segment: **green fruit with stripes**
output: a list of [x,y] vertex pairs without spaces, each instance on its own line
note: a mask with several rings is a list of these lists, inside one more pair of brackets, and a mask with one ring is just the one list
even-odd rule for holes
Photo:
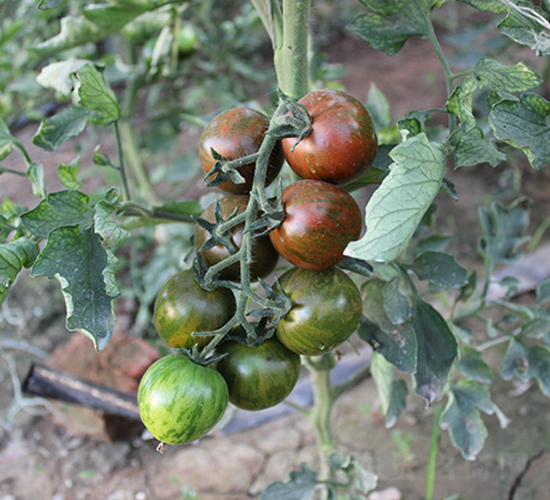
[[319,355],[331,350],[346,341],[357,329],[362,315],[362,302],[360,292],[351,278],[344,272],[336,267],[320,270],[312,270],[293,268],[284,273],[279,279],[280,285],[289,296],[292,302],[292,308],[276,327],[276,335],[280,342],[295,353],[303,355]]
[[239,408],[251,411],[257,411],[272,407],[283,401],[291,392],[298,380],[301,366],[300,356],[285,347],[273,336],[257,346],[249,346],[236,341],[229,341],[220,345],[217,349],[217,354],[227,354],[217,364],[216,368],[222,374],[228,385],[230,402]]
[[221,327],[230,320],[236,310],[236,302],[232,291],[226,288],[219,288],[213,291],[205,291],[196,281],[192,270],[184,270],[175,274],[163,285],[156,298],[154,309],[154,324],[159,335],[170,347],[191,349],[195,344],[200,348],[204,346],[211,340],[212,336],[194,336],[193,332],[206,332],[215,330]]
[[228,405],[228,388],[224,379],[213,367],[199,365],[183,354],[172,354],[159,359],[148,368],[141,380],[138,391],[139,413],[144,424],[151,434],[162,443],[178,445],[194,441],[209,432],[221,419]]

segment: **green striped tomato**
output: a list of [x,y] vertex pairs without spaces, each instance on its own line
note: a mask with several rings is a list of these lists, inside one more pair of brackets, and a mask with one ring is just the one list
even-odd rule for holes
[[201,437],[208,432],[219,422],[228,405],[228,388],[222,376],[213,368],[197,364],[184,354],[171,354],[158,360],[150,366],[141,379],[138,391],[138,403],[140,415],[144,424],[154,437],[163,443],[177,445],[193,441]]
[[[206,174],[211,170],[216,161],[212,155],[211,148],[228,160],[235,160],[258,152],[269,125],[269,118],[258,111],[248,108],[240,107],[225,111],[216,116],[206,127],[201,137],[199,147],[199,154],[202,168]],[[216,187],[228,192],[238,194],[245,194],[250,191],[254,175],[255,163],[249,163],[239,168],[239,173],[245,178],[245,183],[236,184],[229,180]],[[284,161],[281,144],[277,143],[269,162],[266,181],[267,186],[278,176]]]
[[284,155],[291,168],[302,178],[322,180],[336,184],[344,184],[356,179],[372,165],[378,150],[377,138],[371,117],[361,102],[343,91],[332,89],[319,89],[309,93],[299,101],[308,111],[312,119],[312,132],[297,144],[297,139],[293,137],[283,139],[282,143]]
[[336,265],[345,258],[343,252],[349,242],[358,239],[360,235],[362,222],[361,212],[353,197],[341,188],[323,181],[311,180],[302,180],[285,187],[282,196],[285,212],[285,218],[280,226],[269,233],[273,245],[282,257],[296,266],[307,269],[323,269]]
[[196,281],[192,270],[184,270],[175,274],[164,284],[156,298],[154,309],[154,324],[159,335],[170,347],[191,349],[196,343],[199,348],[203,347],[211,340],[212,336],[193,336],[193,332],[203,332],[216,330],[229,321],[235,312],[236,304],[235,298],[231,290],[224,288],[219,288],[213,291],[205,291]]
[[272,407],[284,400],[291,392],[298,380],[301,365],[300,356],[283,346],[276,338],[272,337],[257,346],[248,346],[236,341],[223,342],[217,349],[217,354],[228,354],[218,362],[216,367],[227,383],[229,390],[229,401],[243,410],[256,411]]
[[362,314],[362,302],[360,292],[351,278],[345,272],[335,267],[322,270],[311,270],[292,268],[280,276],[279,283],[292,300],[293,306],[289,313],[278,324],[275,331],[279,341],[292,351],[302,355],[319,355],[336,347],[348,339],[358,327]]

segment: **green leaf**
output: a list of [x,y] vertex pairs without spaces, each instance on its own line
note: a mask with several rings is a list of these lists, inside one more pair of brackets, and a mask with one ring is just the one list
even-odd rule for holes
[[42,121],[38,130],[33,138],[33,144],[47,151],[52,151],[56,149],[64,142],[71,137],[79,135],[85,128],[91,117],[88,111],[81,107],[68,107],[55,115]]
[[538,170],[550,163],[550,127],[548,123],[550,112],[550,102],[535,94],[528,93],[522,95],[520,101],[508,99],[500,101],[493,106],[489,115],[489,121],[497,138],[504,141],[514,147],[520,149],[525,153],[533,167]]
[[475,127],[466,132],[459,135],[459,138],[454,147],[453,152],[456,168],[461,167],[472,167],[484,163],[489,163],[493,168],[507,159],[506,155],[498,150],[494,140],[485,138],[481,128]]
[[26,229],[34,235],[43,239],[47,238],[51,231],[64,226],[72,226],[77,225],[81,227],[83,231],[93,225],[93,211],[88,205],[88,197],[82,193],[75,191],[59,191],[61,192],[52,193],[35,208],[25,213],[21,216],[22,222]]
[[446,155],[444,146],[440,143],[430,142],[423,133],[404,142],[392,150],[391,156],[395,163],[391,167],[390,172],[371,197],[366,208],[366,221],[367,231],[364,237],[348,245],[345,254],[368,261],[378,261],[387,262],[395,259],[405,250],[417,227],[439,191],[444,174]]
[[391,115],[389,102],[385,96],[374,83],[371,83],[365,106],[371,117],[376,130],[378,131],[385,128],[389,127],[391,123]]
[[526,201],[521,199],[505,207],[501,202],[493,202],[489,210],[479,206],[479,214],[483,236],[479,239],[478,248],[488,266],[495,267],[499,262],[511,264],[517,260],[522,254],[518,249],[529,239],[523,236],[528,228],[530,216]]
[[380,401],[382,413],[385,417],[385,425],[387,429],[393,427],[406,407],[406,399],[408,395],[408,389],[404,380],[396,379],[394,371],[394,366],[390,363],[381,355],[375,352],[372,357],[371,364],[371,373],[376,384]]
[[94,217],[95,232],[99,234],[103,239],[103,244],[110,249],[117,249],[126,241],[130,238],[131,234],[117,223],[114,217],[118,201],[118,197],[114,197],[110,200],[108,199],[99,201],[94,208],[95,212]]
[[103,247],[101,237],[90,228],[81,231],[77,225],[72,227],[60,227],[50,232],[47,244],[32,268],[31,276],[46,276],[51,279],[55,278],[60,282],[67,310],[67,329],[85,334],[91,338],[97,351],[106,347],[112,335],[116,322],[112,300],[119,294],[113,287],[112,275],[115,256]]
[[481,11],[487,12],[500,13],[505,13],[508,11],[508,7],[500,0],[458,0],[463,3],[467,4]]
[[456,299],[457,303],[459,301],[465,302],[473,295],[476,290],[477,282],[477,274],[475,270],[468,276],[468,283],[461,288],[460,293]]
[[485,384],[493,383],[493,375],[490,367],[482,358],[482,354],[475,349],[467,346],[462,346],[460,349],[460,354],[459,359],[457,362],[457,366],[464,375],[470,380]]
[[0,244],[0,305],[3,301],[9,288],[13,283],[17,275],[23,267],[28,267],[32,266],[40,251],[39,247],[37,243],[26,238],[19,238],[17,240],[2,244]]
[[400,51],[408,39],[414,36],[427,36],[430,31],[430,23],[431,3],[427,0],[359,0],[370,12],[360,15],[350,24],[349,29],[354,33],[366,41],[374,48],[382,51],[389,55],[393,55]]
[[466,132],[470,130],[476,126],[476,121],[473,112],[473,94],[479,87],[478,81],[472,76],[467,76],[461,84],[455,88],[453,92],[447,101],[446,106],[446,110],[459,118],[460,122],[460,127]]
[[436,285],[443,288],[459,288],[468,283],[468,275],[466,269],[456,262],[455,257],[449,254],[440,252],[428,251],[417,257],[409,268],[415,272],[419,279],[423,280],[427,280]]
[[68,59],[70,60],[55,62],[44,67],[36,78],[37,82],[44,87],[53,89],[60,94],[67,97],[73,90],[73,83],[70,76],[73,74],[84,66],[92,64],[89,60],[81,59]]
[[415,392],[426,399],[430,404],[440,399],[443,393],[451,367],[457,355],[457,342],[448,324],[438,311],[429,304],[417,298],[413,306],[413,325],[418,345],[417,368],[415,375],[416,388]]
[[15,226],[12,225],[7,218],[0,214],[0,242],[5,242],[9,234],[16,229]]
[[522,62],[520,62],[514,66],[506,66],[492,58],[486,57],[479,60],[474,69],[474,73],[480,81],[482,85],[496,91],[501,91],[513,93],[516,92],[525,92],[533,89],[542,83],[542,79],[537,73]]
[[312,498],[313,491],[318,484],[316,473],[306,464],[302,463],[299,471],[294,471],[290,473],[288,482],[277,482],[268,486],[262,495],[261,500],[307,500]]
[[406,297],[400,293],[399,288],[401,280],[399,278],[395,278],[385,284],[382,290],[384,312],[393,325],[398,325],[402,324],[410,318],[410,304]]
[[121,6],[113,4],[89,4],[83,10],[84,17],[95,24],[101,30],[107,33],[113,33],[118,31],[128,23],[147,10],[147,8],[142,6],[139,7],[135,5],[131,6]]
[[527,337],[539,339],[542,338],[550,333],[550,318],[536,318],[522,325],[520,334],[522,338]]
[[58,7],[61,3],[62,0],[40,0],[38,4],[38,8],[42,10],[54,9]]
[[44,181],[44,172],[43,165],[32,162],[28,167],[26,174],[32,184],[33,194],[40,198],[44,198],[46,195]]
[[79,191],[82,187],[82,182],[78,178],[79,171],[80,167],[80,158],[78,157],[68,164],[62,164],[57,167],[57,173],[60,180],[63,185],[70,190],[74,190]]
[[479,409],[491,415],[494,411],[493,406],[486,388],[467,381],[461,381],[451,386],[448,404],[442,416],[442,422],[448,424],[450,436],[454,445],[462,454],[466,460],[474,460],[483,447],[487,434],[487,430],[480,416]]
[[452,236],[439,235],[431,235],[423,239],[418,241],[418,242],[411,252],[411,256],[415,257],[427,251],[432,251],[437,252],[445,250],[448,246],[452,239]]
[[548,279],[538,285],[536,291],[537,304],[540,305],[545,303],[550,300],[550,279]]
[[15,140],[16,139],[12,136],[8,126],[4,119],[0,117],[0,161],[6,157],[10,154],[12,150],[12,146]]
[[[528,46],[539,55],[550,55],[550,44],[542,24],[538,22],[531,16],[524,15],[519,9],[513,8],[508,9],[508,16],[499,24],[498,28],[501,33],[509,37],[519,44]],[[521,7],[528,7],[531,11],[545,19],[544,12],[529,3],[521,2]]]
[[521,340],[512,339],[502,363],[501,370],[501,375],[504,380],[510,380],[514,375],[520,380],[525,382],[534,378],[538,383],[541,390],[546,396],[550,396],[550,351],[547,347],[539,346],[529,347]]
[[89,64],[84,66],[74,73],[77,82],[75,86],[75,92],[79,96],[80,102],[93,116],[91,121],[95,124],[101,126],[106,126],[117,120],[120,116],[120,110],[114,93],[110,88],[103,74],[93,65]]

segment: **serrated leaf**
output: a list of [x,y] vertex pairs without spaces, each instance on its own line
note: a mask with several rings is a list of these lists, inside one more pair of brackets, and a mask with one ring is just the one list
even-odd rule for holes
[[43,68],[36,79],[39,84],[44,87],[53,89],[60,93],[61,95],[68,96],[73,89],[73,83],[70,76],[73,74],[84,66],[92,64],[89,60],[79,59],[70,59],[68,60],[51,63]]
[[60,164],[57,168],[57,173],[61,183],[69,190],[80,190],[82,186],[82,182],[78,178],[80,166],[80,158],[78,157],[68,164]]
[[480,352],[473,348],[466,346],[462,346],[460,349],[460,354],[459,359],[457,362],[457,366],[462,373],[470,380],[485,384],[490,384],[493,380],[493,375],[490,366],[484,361]]
[[450,436],[454,445],[462,454],[466,460],[474,460],[483,447],[487,434],[487,430],[481,418],[479,410],[491,414],[495,411],[486,388],[478,386],[474,382],[461,381],[451,386],[449,401],[442,417],[442,422],[448,424]]
[[82,67],[74,74],[77,81],[75,87],[75,91],[79,97],[81,103],[92,115],[92,122],[97,125],[102,126],[106,126],[117,120],[120,116],[120,110],[114,93],[109,86],[103,74],[95,66],[90,64]]
[[28,167],[26,174],[28,178],[32,184],[33,193],[36,197],[40,198],[44,198],[46,195],[44,181],[44,172],[43,165],[32,162]]
[[525,200],[520,199],[506,207],[501,202],[493,202],[489,210],[482,207],[478,208],[483,235],[478,244],[478,249],[488,265],[493,268],[500,262],[510,264],[516,261],[522,254],[519,250],[522,244],[526,242],[524,235],[529,225],[530,214]]
[[486,57],[479,60],[474,68],[474,72],[476,76],[480,81],[482,85],[496,91],[501,91],[513,93],[516,92],[525,92],[533,89],[542,83],[542,79],[537,73],[522,62],[517,63],[515,66],[506,66],[491,57]]
[[60,227],[77,225],[81,227],[83,231],[93,225],[93,211],[88,205],[88,197],[82,193],[75,191],[59,191],[61,192],[52,193],[35,208],[21,215],[22,222],[26,229],[34,235],[43,239],[47,238],[50,232]]
[[67,310],[67,329],[85,334],[92,340],[96,349],[101,350],[106,347],[112,335],[116,322],[113,305],[113,300],[119,292],[113,286],[112,273],[113,255],[104,248],[100,236],[90,227],[82,232],[77,225],[72,227],[60,227],[50,232],[47,244],[32,268],[31,276],[46,276],[51,279],[55,278],[60,282]]
[[26,238],[19,238],[17,240],[2,244],[0,244],[0,304],[2,303],[9,289],[16,277],[23,267],[27,268],[32,266],[40,251],[39,247],[37,243]]
[[386,262],[396,259],[406,248],[416,229],[438,192],[444,175],[446,155],[444,146],[440,143],[430,142],[425,134],[420,134],[397,146],[390,154],[394,162],[388,175],[371,197],[366,208],[366,218],[367,232],[363,238],[349,244],[345,252],[347,255],[369,261],[379,261]]
[[550,102],[535,94],[528,93],[522,95],[520,101],[508,99],[498,102],[493,106],[489,115],[489,121],[497,138],[524,152],[534,168],[538,170],[550,163],[550,127],[548,123],[550,112]]
[[371,12],[359,16],[350,24],[349,29],[366,41],[374,48],[382,51],[389,55],[393,55],[400,51],[408,39],[414,36],[425,36],[429,33],[431,21],[430,16],[432,4],[427,0],[359,0]]
[[523,381],[528,381],[534,378],[537,382],[541,390],[546,396],[550,396],[550,349],[539,345],[533,347],[529,347],[521,340],[512,339],[510,343],[502,363],[501,370],[501,375],[504,380],[510,380],[514,375]]
[[447,111],[458,117],[460,121],[460,127],[466,132],[475,127],[476,125],[476,121],[473,112],[473,94],[479,87],[478,81],[472,76],[467,76],[461,84],[455,88],[453,92],[447,101],[446,106]]
[[307,500],[312,499],[313,491],[318,484],[316,473],[306,464],[302,463],[299,471],[294,471],[290,473],[288,482],[277,482],[268,486],[262,495],[261,500]]
[[375,350],[386,358],[386,360],[392,364],[401,371],[409,373],[413,373],[416,369],[417,357],[417,343],[414,331],[410,322],[406,323],[399,328],[395,328],[388,332],[381,329],[377,324],[366,319],[361,322],[357,333],[359,337],[373,346]]
[[413,325],[418,345],[417,364],[417,369],[414,375],[416,384],[415,392],[427,400],[431,404],[441,398],[450,370],[457,355],[458,344],[448,324],[438,311],[429,304],[417,298],[413,306]]
[[376,130],[378,131],[391,125],[391,115],[389,102],[386,97],[373,82],[370,87],[365,106],[370,115]]
[[506,155],[498,150],[494,140],[485,138],[482,129],[475,127],[460,136],[453,150],[453,154],[456,168],[461,167],[472,167],[484,163],[489,163],[493,168],[506,160]]
[[89,113],[85,108],[79,107],[67,107],[57,114],[42,121],[37,132],[33,138],[33,144],[47,151],[52,151],[56,149],[64,142],[71,137],[79,135],[85,128],[91,117]]
[[398,325],[402,324],[410,318],[410,304],[406,297],[400,293],[399,288],[401,280],[397,278],[395,278],[385,284],[382,290],[384,312],[393,325]]
[[[507,17],[499,24],[498,28],[501,33],[509,37],[519,44],[529,46],[540,55],[550,55],[550,41],[547,36],[542,25],[531,16],[524,15],[519,9],[513,8],[509,8]],[[531,11],[542,16],[543,20],[545,17],[543,11],[533,5],[522,3],[522,7],[529,7]]]
[[116,205],[106,200],[101,200],[94,206],[94,222],[95,232],[99,234],[103,239],[103,244],[110,249],[116,249],[123,245],[131,236],[129,232],[118,224],[114,218],[114,214],[116,209]]
[[385,417],[385,425],[387,429],[393,427],[406,407],[406,399],[408,395],[408,389],[404,380],[396,379],[394,371],[394,366],[390,363],[381,355],[375,352],[371,361],[371,373],[376,384],[380,401],[382,413]]
[[468,275],[466,269],[460,265],[452,255],[441,252],[427,251],[418,256],[409,267],[422,280],[427,280],[436,285],[443,288],[459,288],[468,283]]
[[508,11],[508,7],[500,0],[458,0],[463,3],[467,4],[481,11],[487,12],[500,13],[505,13]]

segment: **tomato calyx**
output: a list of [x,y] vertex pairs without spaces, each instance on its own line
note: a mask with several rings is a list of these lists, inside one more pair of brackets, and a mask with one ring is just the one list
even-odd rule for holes
[[228,181],[231,181],[235,184],[242,184],[247,183],[245,179],[239,172],[239,168],[254,162],[258,159],[259,153],[254,153],[234,160],[230,160],[220,154],[212,147],[210,150],[212,156],[216,161],[210,171],[207,173],[203,179],[206,185],[210,187],[216,187]]
[[294,137],[298,139],[292,148],[296,147],[300,142],[311,134],[313,125],[311,116],[308,110],[302,104],[288,96],[279,90],[279,96],[280,104],[273,116],[272,121],[273,125],[267,133],[272,135],[279,139],[290,138]]

